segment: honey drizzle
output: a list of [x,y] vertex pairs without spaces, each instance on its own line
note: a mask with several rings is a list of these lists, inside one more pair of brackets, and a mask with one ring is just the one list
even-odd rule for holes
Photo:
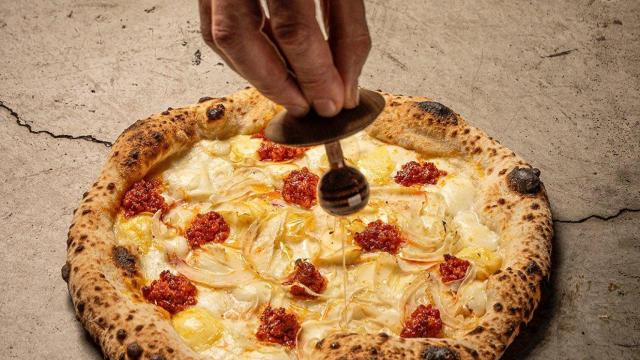
[[339,324],[342,330],[346,329],[348,325],[348,295],[348,274],[346,264],[345,239],[345,235],[339,217],[334,217],[333,226],[333,234],[339,237],[341,241],[342,263],[343,277],[342,281],[343,295],[343,299],[344,307],[341,312]]

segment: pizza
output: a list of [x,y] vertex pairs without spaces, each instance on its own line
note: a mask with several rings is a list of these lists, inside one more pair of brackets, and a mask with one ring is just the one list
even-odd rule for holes
[[281,108],[249,88],[226,97],[201,99],[196,105],[167,110],[133,124],[117,139],[99,176],[75,212],[67,240],[68,258],[62,270],[78,317],[108,359],[366,359],[375,358],[458,359],[493,359],[500,356],[533,314],[549,274],[552,228],[550,208],[539,171],[444,105],[425,98],[385,94],[386,108],[376,121],[364,131],[342,141],[346,163],[361,170],[370,182],[370,202],[360,213],[333,218],[319,207],[317,197],[318,180],[329,167],[323,146],[295,148],[269,142],[261,131]]

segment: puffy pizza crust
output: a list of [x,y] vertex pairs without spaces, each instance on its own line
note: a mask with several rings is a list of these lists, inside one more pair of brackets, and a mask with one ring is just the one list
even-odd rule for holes
[[[505,249],[505,260],[501,269],[487,280],[487,295],[490,306],[477,327],[460,339],[405,339],[383,334],[334,334],[319,342],[313,357],[320,359],[418,358],[423,359],[492,359],[500,356],[518,333],[521,326],[529,321],[540,299],[542,283],[549,277],[552,230],[551,214],[546,193],[536,171],[522,159],[480,130],[468,125],[462,117],[443,105],[425,98],[384,94],[386,101],[385,111],[366,131],[374,138],[430,156],[447,156],[468,157],[482,165],[486,172],[475,201],[483,222],[502,237]],[[124,131],[116,141],[98,179],[84,196],[69,230],[67,244],[67,261],[62,270],[78,317],[109,359],[199,359],[200,355],[186,346],[172,327],[169,315],[162,309],[144,301],[138,293],[130,293],[129,287],[139,288],[142,284],[137,250],[116,245],[113,227],[122,196],[131,185],[142,178],[157,164],[188,149],[200,139],[225,139],[238,134],[250,134],[261,130],[280,108],[263,97],[254,89],[249,88],[227,97],[202,99],[195,105],[165,111],[135,123]]]

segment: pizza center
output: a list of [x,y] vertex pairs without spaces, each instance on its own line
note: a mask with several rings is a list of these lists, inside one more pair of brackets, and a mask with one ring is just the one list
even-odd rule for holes
[[331,217],[317,206],[318,177],[330,168],[322,147],[295,149],[271,143],[260,136],[238,135],[226,140],[202,140],[184,154],[171,159],[131,187],[124,196],[114,230],[118,243],[140,256],[143,287],[130,289],[149,303],[163,310],[184,342],[194,350],[209,358],[302,358],[322,339],[333,332],[382,333],[404,337],[459,337],[476,327],[487,306],[486,279],[501,267],[503,255],[499,235],[483,223],[474,206],[477,188],[484,174],[480,166],[461,158],[426,158],[413,151],[381,142],[361,133],[342,141],[347,164],[361,169],[371,183],[370,203],[360,212],[346,217]]

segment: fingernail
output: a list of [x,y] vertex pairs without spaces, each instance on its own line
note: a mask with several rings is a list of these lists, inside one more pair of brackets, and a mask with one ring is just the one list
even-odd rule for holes
[[308,108],[306,107],[295,105],[289,105],[285,107],[289,113],[295,117],[299,117],[303,116],[308,112]]
[[332,100],[328,99],[318,99],[313,101],[314,108],[319,115],[325,117],[330,117],[336,115],[338,110],[335,104]]

